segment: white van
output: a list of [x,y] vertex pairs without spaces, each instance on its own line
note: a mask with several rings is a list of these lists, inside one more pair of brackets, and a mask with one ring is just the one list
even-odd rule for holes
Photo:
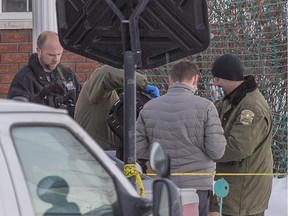
[[101,216],[131,216],[152,215],[160,215],[159,212],[163,212],[167,216],[177,216],[182,214],[180,199],[175,186],[169,179],[160,178],[153,183],[153,202],[147,199],[140,198],[138,193],[132,185],[109,157],[79,125],[62,110],[26,102],[18,102],[4,99],[0,99],[0,171],[1,175],[0,194],[0,216],[40,216],[81,215],[86,216],[90,215]]

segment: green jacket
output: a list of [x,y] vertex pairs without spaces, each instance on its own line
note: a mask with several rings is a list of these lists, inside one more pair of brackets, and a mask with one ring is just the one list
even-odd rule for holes
[[[90,79],[85,82],[78,99],[76,104],[75,115],[75,119],[88,133],[104,150],[118,150],[122,148],[122,142],[113,132],[110,128],[107,123],[107,119],[109,115],[110,108],[118,98],[117,90],[123,89],[124,83],[124,69],[118,69],[108,66],[104,66],[95,71],[90,78]],[[137,90],[144,90],[147,84],[147,79],[145,75],[140,74],[136,72],[136,84]]]
[[[223,200],[223,214],[242,216],[243,215],[251,215],[263,212],[268,208],[268,202],[270,197],[272,184],[272,175],[268,175],[273,172],[273,162],[271,145],[272,143],[272,116],[268,105],[262,94],[259,91],[253,76],[247,76],[242,84],[231,93],[215,104],[218,111],[227,141],[225,152],[222,158],[216,161],[216,173],[243,173],[248,174],[243,176],[226,176],[216,175],[215,179],[224,178],[229,184],[230,192]],[[217,211],[216,199],[214,198],[211,211]],[[255,174],[264,174],[265,175],[252,175]]]

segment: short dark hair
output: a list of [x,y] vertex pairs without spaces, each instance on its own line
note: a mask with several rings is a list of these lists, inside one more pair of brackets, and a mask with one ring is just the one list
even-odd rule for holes
[[182,81],[193,79],[191,78],[199,73],[199,71],[197,65],[187,60],[182,60],[173,66],[172,70],[170,72],[170,77],[172,81],[177,82],[184,82]]

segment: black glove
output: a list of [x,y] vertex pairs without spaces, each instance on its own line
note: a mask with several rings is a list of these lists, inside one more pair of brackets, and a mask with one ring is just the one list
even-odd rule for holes
[[54,83],[45,87],[40,91],[38,95],[40,99],[41,98],[45,98],[43,97],[47,96],[52,93],[53,94],[57,94],[62,96],[66,93],[65,92],[61,85],[57,83]]
[[42,89],[39,93],[32,98],[31,97],[31,101],[33,101],[37,103],[45,103],[46,97],[48,97],[50,94],[55,95],[55,94],[63,96],[65,93],[64,89],[62,88],[60,84],[56,83],[51,84],[43,88]]

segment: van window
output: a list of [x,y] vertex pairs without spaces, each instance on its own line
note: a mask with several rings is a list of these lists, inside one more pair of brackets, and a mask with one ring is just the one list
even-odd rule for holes
[[64,128],[49,126],[24,126],[20,126],[12,128],[12,135],[20,160],[31,197],[36,215],[77,215],[118,215],[119,209],[117,194],[113,179],[103,166],[83,145],[71,132]]

